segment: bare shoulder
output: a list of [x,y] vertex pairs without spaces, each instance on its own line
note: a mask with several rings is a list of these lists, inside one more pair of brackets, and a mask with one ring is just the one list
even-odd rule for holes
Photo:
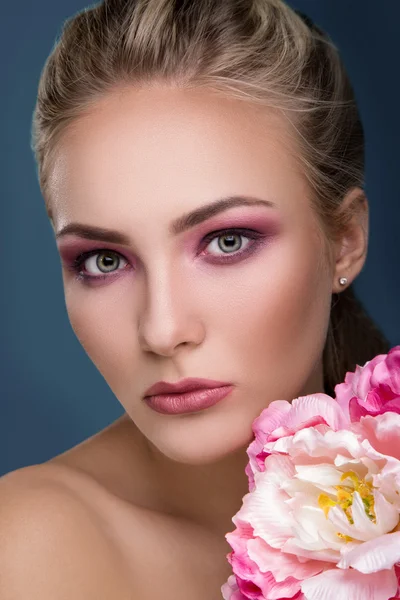
[[32,600],[48,600],[56,598],[60,600],[110,600],[117,598],[124,600],[133,600],[135,596],[130,586],[126,565],[123,561],[118,549],[105,534],[97,514],[65,485],[60,477],[54,477],[55,469],[44,464],[25,467],[0,477],[0,596],[3,600],[21,600],[28,597]]

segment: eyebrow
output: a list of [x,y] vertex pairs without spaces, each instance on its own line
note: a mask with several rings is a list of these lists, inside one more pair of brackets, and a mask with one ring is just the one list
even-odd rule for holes
[[[251,196],[234,195],[219,199],[209,204],[200,207],[190,212],[185,214],[172,222],[169,228],[169,233],[176,236],[191,228],[220,213],[234,207],[245,205],[255,206],[256,205],[262,205],[271,208],[277,208],[277,205],[271,201]],[[91,226],[73,222],[62,228],[56,235],[56,240],[68,235],[76,235],[85,239],[96,240],[124,245],[130,245],[131,242],[129,236],[119,231],[99,227]]]

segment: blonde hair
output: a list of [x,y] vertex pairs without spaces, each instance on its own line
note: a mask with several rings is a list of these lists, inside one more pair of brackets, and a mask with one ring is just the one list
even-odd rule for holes
[[[32,126],[32,147],[37,162],[39,183],[51,218],[49,181],[58,141],[65,130],[94,106],[96,101],[118,86],[150,87],[159,85],[186,88],[205,88],[218,94],[278,110],[289,122],[298,146],[298,159],[310,185],[312,203],[326,243],[338,239],[354,213],[358,197],[346,211],[339,210],[344,195],[353,188],[359,188],[362,197],[364,182],[364,140],[363,129],[353,91],[337,49],[327,34],[304,15],[295,11],[280,0],[104,0],[67,19],[41,73]],[[353,370],[377,354],[389,352],[390,344],[369,316],[350,284],[341,294],[332,294],[331,316],[323,356],[325,392],[334,395],[334,386],[343,380],[346,371]]]

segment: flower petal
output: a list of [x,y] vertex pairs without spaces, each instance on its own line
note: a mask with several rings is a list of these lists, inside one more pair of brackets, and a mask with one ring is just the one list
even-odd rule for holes
[[322,463],[315,465],[301,465],[295,466],[296,472],[296,478],[312,483],[319,488],[324,489],[328,486],[335,486],[341,484],[342,471],[337,470],[332,464]]
[[370,416],[366,416],[362,418],[358,429],[361,435],[367,438],[375,450],[381,454],[390,456],[400,460],[400,446],[399,442],[400,420],[400,414],[393,412],[386,412],[374,417]]
[[293,521],[288,507],[284,501],[289,498],[287,493],[280,489],[277,484],[270,481],[269,474],[273,472],[274,464],[278,470],[284,461],[290,465],[290,460],[286,457],[275,455],[271,455],[268,459],[268,471],[261,473],[255,473],[255,489],[244,496],[242,500],[242,506],[232,520],[236,525],[237,519],[247,522],[253,527],[255,537],[257,536],[261,538],[271,546],[275,548],[280,548],[283,544],[292,534],[292,528]]
[[337,454],[346,455],[350,458],[360,458],[365,456],[366,451],[360,442],[359,438],[355,432],[348,430],[333,431],[329,429],[322,432],[315,428],[308,428],[299,431],[291,438],[284,438],[266,445],[266,449],[271,452],[285,452],[290,454],[290,456],[307,455],[311,457],[322,457],[329,459],[333,462]]
[[314,560],[318,559],[322,563],[332,563],[336,565],[341,554],[336,550],[329,549],[321,550],[317,552],[304,549],[298,546],[296,541],[294,538],[290,538],[282,547],[282,552],[293,554],[299,558],[308,558]]
[[249,491],[253,491],[255,486],[254,473],[264,471],[264,460],[267,455],[263,450],[265,444],[268,440],[271,431],[275,430],[285,418],[286,414],[291,411],[291,404],[283,399],[271,402],[268,407],[253,421],[252,428],[255,438],[250,444],[246,451],[249,458],[249,461],[245,469],[245,474],[247,475],[249,484]]
[[343,553],[343,555],[337,566],[342,569],[346,569],[350,567],[362,573],[372,573],[390,569],[392,568],[394,564],[400,562],[400,532],[396,532],[387,534],[364,543],[353,549],[348,552]]
[[352,526],[354,530],[353,537],[360,540],[367,541],[381,536],[392,531],[399,521],[399,515],[398,510],[379,493],[379,491],[374,491],[374,506],[376,517],[376,523],[370,520],[366,514],[363,502],[358,492],[353,493],[353,502],[351,511],[354,522]]
[[235,575],[231,574],[228,579],[221,587],[221,591],[223,600],[247,600],[240,591],[237,584]]
[[336,569],[330,569],[301,583],[301,589],[304,594],[306,600],[387,600],[393,596],[397,590],[397,579],[394,570],[384,570],[376,573],[366,574],[361,573],[353,569],[344,570]]
[[281,426],[271,433],[271,439],[278,439],[283,436],[291,435],[303,428],[320,423],[325,423],[335,431],[349,426],[350,422],[335,400],[326,394],[322,393],[315,393],[315,394],[299,397],[293,400],[291,404],[292,410],[288,412],[284,421]]
[[301,563],[296,556],[282,552],[271,547],[258,537],[249,541],[247,545],[249,557],[257,564],[261,572],[271,572],[275,580],[279,583],[291,576],[296,579],[301,580],[321,572],[326,564],[316,560],[303,560]]

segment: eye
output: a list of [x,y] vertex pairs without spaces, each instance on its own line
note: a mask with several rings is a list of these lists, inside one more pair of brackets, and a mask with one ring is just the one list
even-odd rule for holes
[[[222,263],[232,261],[247,256],[263,242],[265,235],[254,230],[248,229],[229,229],[222,231],[212,232],[205,237],[203,241],[203,248],[210,249],[206,251],[202,250],[201,254],[206,256],[213,261]],[[242,241],[244,238],[245,242]]]
[[237,252],[244,249],[242,239],[244,238],[248,240],[246,245],[244,247],[250,243],[248,238],[242,234],[238,233],[228,233],[216,235],[208,247],[214,251],[221,250],[223,254],[229,254]]
[[[128,264],[125,258],[120,255],[116,252],[109,250],[96,250],[84,253],[77,257],[74,262],[73,267],[79,278],[86,279],[101,279],[109,276],[107,274],[117,271],[122,262],[122,269]],[[82,266],[86,267],[82,270]],[[99,270],[101,274],[99,276]]]

